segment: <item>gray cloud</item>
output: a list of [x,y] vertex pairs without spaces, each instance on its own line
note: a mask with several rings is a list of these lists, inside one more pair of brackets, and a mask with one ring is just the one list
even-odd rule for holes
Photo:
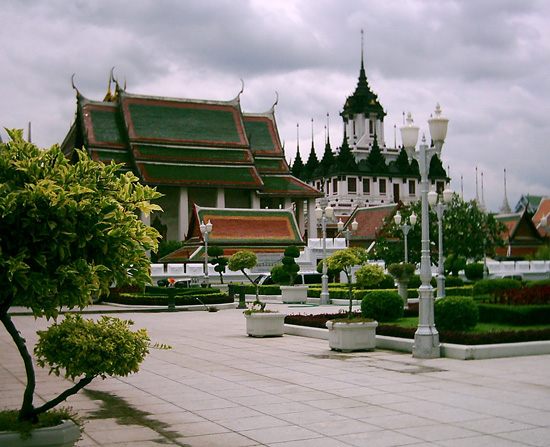
[[299,122],[302,157],[306,157],[311,145],[311,121],[313,117],[317,154],[322,155],[328,112],[330,116],[330,135],[333,148],[342,142],[342,125],[339,113],[347,96],[355,90],[361,55],[360,29],[364,29],[364,57],[369,83],[388,113],[386,120],[386,143],[393,146],[397,127],[402,123],[402,111],[411,111],[423,131],[427,132],[426,121],[438,100],[451,121],[443,156],[445,164],[450,166],[454,189],[460,190],[463,175],[465,199],[475,197],[475,165],[484,172],[485,199],[490,209],[497,210],[503,198],[502,171],[507,167],[510,203],[515,203],[522,193],[550,194],[545,158],[550,135],[549,112],[550,32],[548,28],[550,5],[545,0],[458,0],[442,2],[435,0],[385,0],[336,2],[332,0],[280,0],[276,2],[233,0],[177,1],[173,0],[107,1],[51,0],[47,2],[4,0],[0,42],[0,126],[25,127],[32,120],[34,142],[45,147],[62,140],[74,116],[75,101],[70,82],[72,73],[81,92],[92,99],[101,99],[105,93],[110,69],[114,66],[120,82],[127,78],[129,91],[144,94],[229,100],[240,91],[240,78],[246,80],[242,104],[244,111],[262,111],[270,108],[278,91],[277,121],[289,160],[294,158],[296,150],[296,126]]

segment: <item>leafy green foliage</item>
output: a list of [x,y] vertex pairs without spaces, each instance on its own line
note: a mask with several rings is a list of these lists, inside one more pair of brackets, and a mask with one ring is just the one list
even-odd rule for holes
[[385,279],[385,275],[384,270],[380,265],[373,264],[361,266],[357,272],[355,273],[357,286],[366,289],[371,288],[375,288],[379,284]]
[[[443,241],[444,257],[453,254],[467,259],[482,260],[486,251],[488,256],[494,256],[496,246],[505,246],[501,236],[506,227],[500,222],[496,221],[492,214],[486,214],[479,209],[475,201],[464,202],[456,194],[444,214],[443,225]],[[400,262],[404,259],[404,243],[403,232],[397,227],[391,215],[386,220],[386,231],[377,240],[372,254],[372,258],[384,260],[387,265]],[[421,202],[417,201],[406,208],[402,208],[400,212],[405,222],[413,212],[418,216],[418,222],[408,233],[409,262],[416,264],[420,263],[421,251]],[[436,212],[429,210],[429,233],[432,246],[432,263],[437,263],[438,257],[438,222]]]
[[160,208],[149,201],[160,196],[155,190],[140,184],[132,173],[118,174],[118,167],[113,164],[107,166],[93,161],[83,151],[78,151],[79,162],[72,164],[65,157],[57,145],[43,151],[23,140],[21,131],[10,131],[11,142],[0,145],[0,261],[0,313],[5,312],[14,298],[32,310],[35,316],[54,317],[61,306],[82,308],[91,303],[91,293],[107,292],[110,283],[143,283],[150,280],[150,263],[144,251],[157,249],[158,232],[141,221],[136,214],[140,211],[147,213]]
[[223,285],[223,273],[225,273],[228,262],[228,258],[224,257],[224,250],[221,246],[213,245],[208,247],[208,255],[214,258],[209,261],[214,265],[214,270],[220,275],[220,281]]
[[451,273],[453,277],[457,277],[460,271],[466,267],[466,259],[463,257],[455,254],[451,254],[444,260],[444,269],[447,274]]
[[[74,361],[69,361],[65,348],[85,337],[76,323],[66,322],[66,338],[48,338],[55,332],[41,331],[39,344],[40,364],[52,363],[53,372],[65,367],[69,377],[84,376],[78,383],[38,408],[32,406],[36,383],[32,360],[24,340],[8,314],[9,308],[16,302],[30,309],[35,317],[56,317],[62,306],[81,309],[92,303],[92,294],[107,294],[110,285],[142,285],[151,281],[147,250],[157,251],[159,232],[141,221],[138,214],[147,215],[160,208],[150,202],[162,195],[154,189],[140,184],[138,178],[130,172],[122,174],[114,163],[109,165],[92,161],[84,151],[76,150],[72,162],[65,157],[58,145],[43,151],[23,139],[21,130],[9,130],[10,142],[0,144],[0,319],[16,345],[24,362],[27,382],[19,419],[33,421],[42,413],[58,404],[90,382],[95,375],[121,374],[136,371],[145,354],[140,348],[139,337],[123,330],[113,322],[102,327],[106,335],[113,329],[112,340],[128,350],[110,351],[102,362],[91,362],[75,355]],[[85,342],[89,352],[97,344],[92,337]]]
[[352,302],[353,298],[351,278],[351,268],[360,263],[360,260],[353,250],[348,248],[348,249],[338,251],[327,257],[327,269],[340,270],[344,272],[347,278],[349,294],[349,304],[348,317],[352,319]]
[[434,309],[435,324],[438,329],[445,330],[461,331],[473,328],[477,323],[479,319],[479,314],[477,306],[472,298],[453,296],[435,300]]
[[484,269],[484,265],[481,263],[470,263],[466,265],[464,269],[466,278],[471,281],[476,281],[482,279],[483,279]]
[[414,264],[406,263],[396,263],[388,266],[388,271],[392,276],[398,280],[403,280],[408,279],[414,274],[415,268]]
[[19,414],[19,410],[0,410],[0,432],[4,431],[19,432],[23,439],[27,439],[33,429],[49,427],[54,427],[61,424],[64,421],[71,420],[82,429],[83,425],[83,421],[78,416],[71,407],[62,407],[50,410],[41,414],[36,423],[32,423],[29,421],[20,421],[18,418]]
[[104,316],[98,321],[84,319],[80,316],[67,314],[61,323],[55,323],[44,331],[38,331],[39,340],[34,350],[38,363],[41,367],[50,366],[50,372],[59,377],[63,368],[65,377],[75,379],[82,376],[93,377],[99,376],[104,379],[108,376],[126,376],[139,370],[139,366],[148,352],[149,340],[146,330],[142,329],[133,332],[128,328],[134,323],[129,320],[124,321],[117,318]]
[[361,301],[361,312],[364,318],[371,318],[378,321],[383,322],[395,321],[403,316],[404,308],[404,302],[399,293],[392,291],[384,291],[381,290],[368,293]]
[[[300,268],[296,262],[296,258],[300,257],[300,251],[299,247],[292,245],[285,247],[284,255],[282,259],[282,264],[281,269],[276,269],[275,274],[274,281],[280,284],[288,284],[293,285],[298,272]],[[280,282],[276,279],[282,280],[284,282]]]
[[233,254],[229,259],[228,266],[229,270],[234,271],[241,271],[247,278],[255,287],[256,291],[256,301],[259,301],[259,296],[258,285],[254,283],[254,280],[246,273],[245,269],[252,269],[257,263],[257,258],[256,254],[250,251],[246,250],[242,250]]
[[497,278],[493,279],[484,279],[476,282],[473,287],[473,296],[485,295],[493,293],[497,291],[512,289],[519,289],[521,286],[521,282],[515,279],[503,278]]

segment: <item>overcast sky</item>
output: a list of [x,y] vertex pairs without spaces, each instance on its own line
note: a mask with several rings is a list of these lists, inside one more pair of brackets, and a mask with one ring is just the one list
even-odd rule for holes
[[[443,164],[450,167],[453,189],[461,193],[461,176],[465,200],[476,198],[476,165],[479,173],[479,197],[482,171],[486,207],[498,212],[504,197],[503,172],[506,167],[508,199],[513,208],[522,194],[550,195],[549,167],[550,119],[550,4],[547,0],[345,0],[123,0],[47,0],[0,0],[0,136],[6,141],[5,128],[25,128],[32,121],[32,141],[44,148],[63,140],[75,115],[76,105],[71,75],[83,96],[100,101],[105,95],[111,68],[130,93],[200,99],[229,100],[239,94],[242,78],[246,84],[240,103],[244,112],[263,112],[272,106],[279,92],[276,119],[289,163],[295,159],[298,123],[300,127],[300,151],[305,162],[311,147],[312,121],[317,155],[323,154],[328,112],[330,141],[334,149],[342,143],[343,127],[340,114],[346,99],[356,87],[361,57],[361,29],[364,29],[364,59],[368,82],[387,112],[385,120],[386,145],[394,146],[394,130],[402,125],[404,111],[412,113],[416,123],[429,136],[427,121],[438,101],[450,121],[447,140],[442,153]],[[402,143],[397,129],[397,145]]]

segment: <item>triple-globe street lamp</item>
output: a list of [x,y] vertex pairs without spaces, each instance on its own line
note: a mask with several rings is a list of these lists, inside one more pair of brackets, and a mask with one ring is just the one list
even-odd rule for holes
[[442,225],[444,212],[448,208],[450,203],[451,203],[454,192],[449,189],[445,189],[440,198],[436,191],[430,191],[428,194],[428,201],[437,214],[438,220],[438,243],[439,241],[438,250],[439,254],[438,261],[437,290],[437,298],[440,299],[445,297],[445,282],[443,258],[443,229]]
[[208,259],[208,240],[213,228],[213,225],[210,220],[205,224],[203,220],[200,225],[200,230],[204,240],[204,279],[206,287],[209,287]]
[[409,156],[418,159],[421,177],[421,215],[422,219],[421,226],[422,233],[421,242],[421,261],[420,276],[422,284],[419,289],[419,322],[415,337],[413,348],[413,357],[420,358],[440,358],[439,334],[435,326],[434,313],[434,290],[430,283],[431,276],[429,225],[429,212],[428,193],[429,189],[428,174],[429,162],[434,154],[440,155],[446,136],[449,120],[441,115],[441,109],[438,103],[435,110],[435,116],[428,120],[431,138],[434,146],[429,148],[424,135],[418,151],[415,150],[419,134],[419,127],[415,126],[410,112],[407,118],[407,124],[400,129],[404,148]]
[[347,247],[350,248],[350,241],[351,235],[357,231],[359,223],[354,219],[354,221],[349,225],[348,226],[344,232],[343,230],[345,225],[344,222],[340,219],[337,224],[337,226],[339,233],[344,233],[347,243]]
[[405,222],[401,224],[402,220],[402,216],[398,210],[394,217],[394,221],[398,228],[403,232],[404,236],[404,262],[408,264],[408,243],[407,238],[409,231],[413,228],[417,221],[417,215],[413,212],[409,217],[409,223]]
[[323,264],[322,271],[322,289],[320,297],[320,304],[329,304],[328,278],[327,269],[326,233],[327,221],[334,216],[334,209],[331,207],[327,198],[320,199],[319,206],[315,209],[315,213],[317,220],[321,221],[322,231]]

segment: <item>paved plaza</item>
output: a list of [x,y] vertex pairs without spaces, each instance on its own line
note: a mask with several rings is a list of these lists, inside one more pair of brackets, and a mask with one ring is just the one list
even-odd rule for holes
[[[550,446],[550,355],[470,361],[446,359],[415,359],[409,354],[380,350],[372,352],[343,354],[328,350],[328,341],[288,335],[278,338],[255,339],[245,335],[245,320],[240,309],[230,309],[217,312],[121,313],[117,317],[135,320],[135,328],[147,328],[152,341],[172,345],[172,350],[153,349],[137,374],[124,378],[97,379],[67,402],[87,420],[83,437],[77,446],[144,447],[167,445],[198,447],[230,447],[253,446],[287,447],[402,446],[481,447]],[[21,400],[24,372],[21,359],[3,327],[0,331],[0,401],[2,407],[17,407]],[[38,368],[38,396],[48,398],[70,384]],[[30,344],[36,341],[35,330],[47,324],[30,316],[14,316],[15,323]],[[310,313],[311,309],[272,304],[271,308],[291,313]],[[335,311],[334,307],[327,306],[314,311]],[[109,308],[95,306],[96,311]]]

